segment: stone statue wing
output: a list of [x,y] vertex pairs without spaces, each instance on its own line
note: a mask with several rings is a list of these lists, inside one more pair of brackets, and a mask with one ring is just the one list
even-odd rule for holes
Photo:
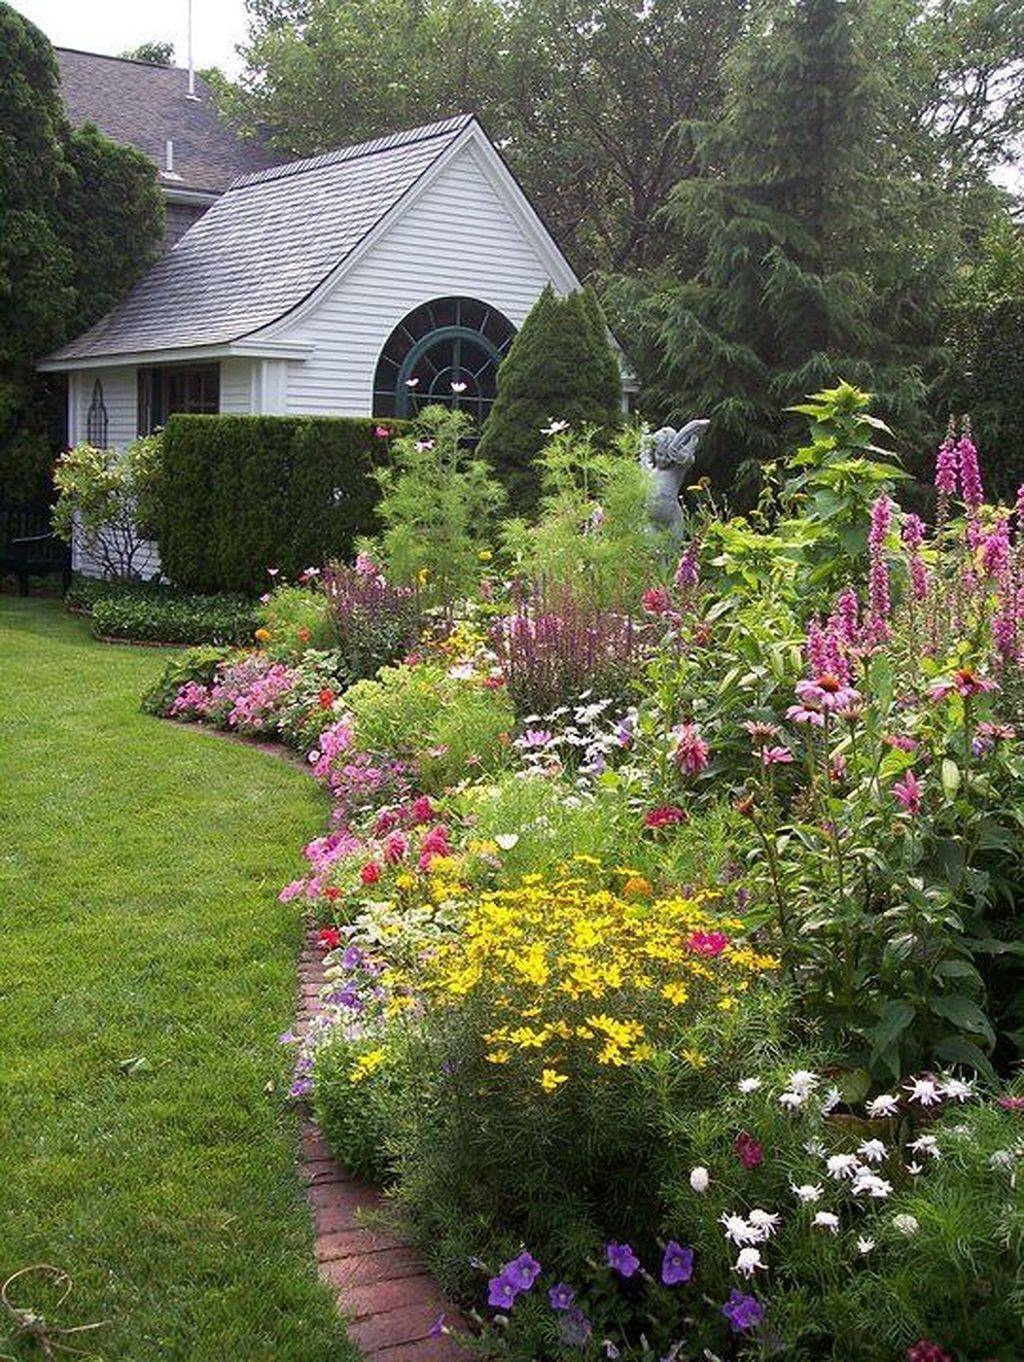
[[688,422],[673,435],[670,447],[673,459],[678,463],[685,466],[690,466],[695,461],[697,445],[709,423],[709,419],[695,419]]

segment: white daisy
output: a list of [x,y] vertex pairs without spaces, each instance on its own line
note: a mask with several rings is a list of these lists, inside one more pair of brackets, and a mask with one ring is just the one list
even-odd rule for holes
[[734,1269],[747,1277],[752,1277],[756,1269],[764,1269],[768,1266],[763,1262],[759,1249],[752,1247],[743,1247],[740,1252]]
[[823,1189],[821,1185],[806,1184],[799,1185],[791,1184],[791,1190],[798,1200],[806,1204],[819,1200],[823,1193]]
[[832,1086],[823,1099],[820,1110],[822,1115],[829,1115],[842,1101],[842,1094],[837,1086]]
[[866,1236],[860,1236],[857,1241],[857,1246],[858,1252],[862,1255],[866,1255],[873,1251],[876,1245],[875,1240]]
[[813,1227],[825,1229],[834,1234],[838,1234],[839,1224],[839,1218],[836,1214],[825,1211],[818,1211],[812,1222]]
[[726,1239],[741,1247],[747,1245],[759,1242],[759,1234],[743,1217],[735,1214],[724,1213],[719,1219],[724,1228]]
[[793,1110],[800,1108],[805,1104],[807,1098],[807,1094],[793,1091],[788,1091],[781,1094],[778,1099],[779,1105],[786,1109]]
[[867,1139],[860,1145],[857,1152],[865,1162],[872,1164],[881,1164],[887,1156],[886,1145],[880,1139]]
[[838,1154],[827,1157],[826,1166],[829,1175],[838,1181],[846,1178],[853,1178],[857,1173],[860,1166],[858,1158],[855,1154]]
[[552,419],[548,425],[540,428],[541,432],[546,435],[554,435],[560,433],[568,428],[569,422],[565,420],[558,420]]
[[851,1189],[854,1196],[868,1196],[878,1199],[884,1199],[891,1195],[893,1188],[891,1182],[865,1169],[861,1169],[853,1181]]
[[881,1094],[867,1103],[866,1110],[869,1117],[878,1118],[893,1116],[898,1111],[899,1103],[899,1098],[890,1094]]
[[748,1094],[758,1090],[762,1085],[762,1079],[755,1077],[741,1079],[738,1083],[738,1088],[741,1093]]
[[747,1218],[750,1225],[754,1227],[759,1233],[761,1241],[768,1240],[779,1226],[780,1216],[776,1213],[770,1213],[760,1208],[754,1208],[749,1213]]
[[907,1173],[913,1176],[918,1176],[923,1170],[923,1165],[915,1161],[905,1165]]
[[935,1135],[925,1134],[920,1136],[914,1141],[908,1144],[907,1148],[919,1154],[926,1154],[936,1160],[942,1157]]
[[893,1217],[893,1226],[900,1233],[908,1237],[912,1236],[917,1233],[919,1226],[919,1222],[913,1215],[902,1213]]
[[811,1071],[803,1070],[797,1070],[789,1074],[788,1083],[790,1090],[801,1094],[805,1097],[817,1087],[819,1082],[818,1076]]
[[933,1078],[926,1077],[913,1080],[908,1086],[909,1100],[918,1102],[923,1106],[928,1107],[938,1104],[942,1099],[942,1091],[938,1083]]
[[942,1092],[945,1097],[962,1102],[975,1095],[974,1083],[954,1077],[948,1077],[942,1084]]

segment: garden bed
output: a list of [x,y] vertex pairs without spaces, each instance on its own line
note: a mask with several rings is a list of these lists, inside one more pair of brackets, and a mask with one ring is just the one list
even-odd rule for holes
[[[558,483],[535,527],[506,526],[498,556],[486,545],[486,516],[448,523],[443,565],[435,536],[409,534],[443,424],[415,444],[392,503],[384,496],[379,553],[269,591],[255,651],[180,658],[146,702],[158,712],[291,743],[332,796],[332,821],[280,898],[305,905],[325,954],[324,1014],[299,1044],[291,1096],[310,1103],[328,1142],[353,1174],[388,1185],[431,1268],[468,1313],[482,1356],[516,1359],[785,1356],[871,1362],[1018,1357],[1024,1347],[1018,1290],[1022,1095],[1016,1090],[1018,912],[1024,772],[1016,731],[1023,651],[1016,634],[1024,566],[1011,513],[984,504],[973,442],[960,431],[939,451],[939,526],[933,534],[892,500],[901,475],[856,391],[840,387],[808,404],[812,443],[795,459],[786,491],[757,527],[696,508],[691,543],[670,565],[628,525],[633,464],[594,463],[581,491]],[[547,466],[554,480],[590,454],[567,432],[555,433]]]

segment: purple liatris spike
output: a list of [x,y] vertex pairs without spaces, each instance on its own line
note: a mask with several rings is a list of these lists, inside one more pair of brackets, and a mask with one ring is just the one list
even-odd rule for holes
[[946,496],[955,495],[957,488],[958,468],[957,445],[951,428],[940,445],[937,454],[934,481],[937,491]]
[[901,534],[903,545],[906,550],[911,583],[912,594],[915,600],[922,601],[926,599],[928,591],[928,574],[921,556],[921,550],[924,540],[924,523],[918,515],[908,514],[904,519]]
[[963,500],[971,511],[976,511],[983,502],[983,489],[977,449],[970,435],[966,429],[957,444],[956,449]]
[[885,546],[891,524],[891,504],[887,495],[882,495],[873,504],[871,510],[871,525],[868,538],[869,558],[869,599],[867,632],[872,643],[877,643],[888,636],[888,621],[891,611],[888,566],[885,557]]
[[838,593],[829,622],[829,630],[834,633],[846,643],[851,645],[857,642],[860,630],[859,617],[859,604],[856,592],[852,586],[847,585]]
[[988,577],[998,577],[1008,565],[1010,554],[1010,544],[1007,518],[1002,518],[982,542],[982,567]]

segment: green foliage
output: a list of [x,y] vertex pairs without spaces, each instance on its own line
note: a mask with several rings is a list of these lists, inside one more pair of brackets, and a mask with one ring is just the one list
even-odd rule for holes
[[83,442],[62,454],[53,473],[57,497],[53,512],[54,534],[69,542],[76,523],[90,552],[98,559],[105,576],[116,579],[137,579],[140,572],[138,560],[147,554],[146,536],[151,527],[155,489],[161,484],[162,441],[160,435],[141,438],[123,450],[101,450]]
[[609,443],[593,426],[581,429],[560,431],[548,439],[535,463],[540,486],[539,516],[534,524],[518,518],[502,525],[502,544],[505,557],[517,576],[563,584],[573,593],[600,606],[635,608],[643,590],[667,570],[672,548],[647,526],[648,476],[638,461],[640,432],[631,426]]
[[258,593],[268,584],[267,569],[275,566],[288,578],[331,557],[348,555],[357,536],[374,529],[376,492],[372,474],[388,454],[387,440],[375,431],[397,427],[365,419],[263,416],[211,416],[173,415],[164,432],[166,453],[159,493],[158,538],[164,571],[177,584],[201,591],[230,590]]
[[94,599],[91,609],[92,629],[97,637],[161,643],[242,645],[251,643],[256,622],[251,603],[242,597],[194,595],[157,587],[148,589],[131,584]]
[[593,423],[612,430],[620,423],[621,375],[596,298],[588,292],[574,292],[560,299],[548,284],[535,303],[497,373],[497,395],[480,440],[479,455],[491,463],[507,489],[514,508],[527,513],[536,506],[537,480],[531,466],[545,443],[544,429],[557,420],[579,425]]
[[429,406],[421,413],[413,432],[393,443],[389,466],[375,470],[374,476],[382,492],[377,514],[383,527],[378,549],[388,578],[399,585],[417,584],[426,602],[449,605],[458,594],[467,592],[479,577],[480,554],[487,552],[495,515],[505,497],[487,462],[471,455],[466,444],[473,426],[467,414],[440,406]]
[[410,1079],[390,1064],[369,1074],[358,1083],[353,1083],[350,1075],[357,1058],[369,1048],[366,1042],[339,1038],[319,1052],[315,1067],[314,1116],[331,1149],[351,1175],[380,1184],[388,1180],[390,1171],[389,1149],[396,1100]]
[[322,591],[307,586],[283,584],[274,588],[255,610],[260,630],[257,636],[265,651],[277,661],[287,662],[297,660],[308,649],[328,650],[335,642],[335,633],[326,598]]
[[121,55],[125,58],[136,61],[166,67],[172,66],[174,59],[174,44],[168,41],[154,40],[141,43],[137,47],[124,51]]
[[491,769],[498,763],[502,750],[501,735],[509,733],[514,721],[508,702],[500,691],[487,688],[477,682],[455,679],[439,666],[425,664],[415,667],[399,666],[381,668],[378,681],[362,680],[345,692],[345,707],[353,716],[360,746],[373,753],[384,753],[413,764],[418,771],[418,787],[428,793],[439,792],[473,772]]
[[33,372],[37,358],[98,318],[151,261],[162,233],[163,210],[153,166],[138,152],[113,144],[89,127],[73,132],[65,118],[55,57],[44,35],[6,3],[0,3],[0,88],[5,92],[0,127],[0,485],[21,494],[45,486],[45,472],[57,445],[50,429],[50,406],[59,402],[62,394]]
[[192,648],[168,661],[161,676],[144,693],[140,703],[144,712],[160,716],[166,715],[179,690],[189,682],[209,686],[213,681],[220,667],[231,654],[231,648],[210,645]]

